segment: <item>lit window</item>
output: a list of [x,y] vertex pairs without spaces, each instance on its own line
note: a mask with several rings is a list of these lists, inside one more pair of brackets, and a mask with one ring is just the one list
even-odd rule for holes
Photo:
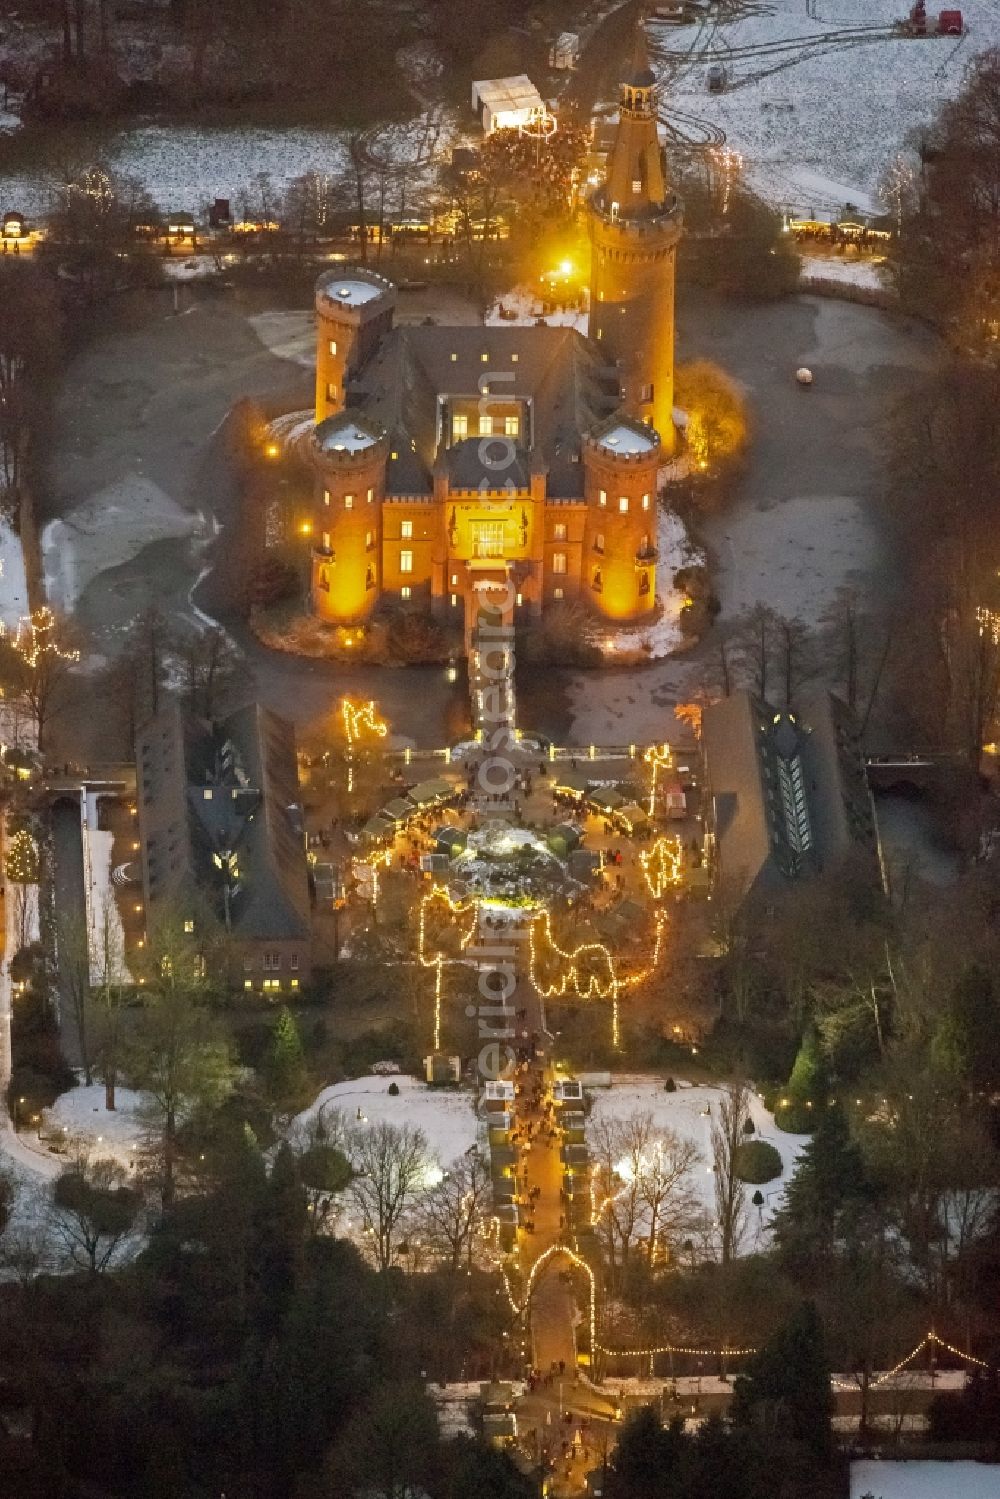
[[321,538],[323,551],[324,550],[328,552],[331,550],[331,533],[327,532],[323,532]]
[[483,352],[481,355],[481,362],[488,363],[489,359],[489,355],[488,352]]
[[651,497],[649,493],[645,493],[642,497],[642,509],[648,511],[650,507]]
[[354,497],[351,493],[344,496],[344,506],[345,510],[353,510]]
[[453,574],[450,579],[451,587],[456,588],[458,584],[459,579],[457,574]]
[[516,437],[519,435],[520,427],[519,417],[515,415],[505,417],[505,435],[509,437]]
[[456,352],[452,352],[450,357],[452,362],[457,362],[458,356]]
[[335,383],[331,382],[327,384],[326,391],[326,397],[328,401],[333,402],[337,401],[337,388]]
[[193,933],[194,929],[194,923],[193,919],[188,919],[184,921],[184,929],[185,933]]
[[213,792],[211,788],[204,788],[203,793],[203,799],[206,801],[211,801],[213,797]]
[[641,386],[640,395],[641,402],[651,402],[653,399],[653,384],[645,384]]
[[562,587],[556,587],[554,590],[553,595],[556,600],[562,600],[564,597],[564,591]]
[[400,551],[400,572],[405,573],[412,573],[413,569],[413,552],[405,549]]
[[607,507],[607,492],[602,489],[599,492],[598,502],[601,507]]
[[568,530],[566,523],[558,523],[554,525],[553,538],[555,541],[562,542],[567,540]]
[[523,595],[520,591],[516,595],[516,605],[520,608],[523,604]]
[[299,981],[297,978],[293,978],[290,982],[290,987],[295,990],[299,988]]
[[593,591],[602,591],[602,575],[600,569],[596,569],[593,575],[592,585]]
[[246,991],[252,988],[252,980],[248,978],[244,980],[244,987]]
[[367,503],[373,503],[374,497],[374,491],[372,487],[367,490]]
[[374,570],[370,565],[366,572],[366,589],[373,589],[376,585],[376,580]]
[[406,585],[401,588],[401,598],[405,601],[411,600],[412,595],[412,591],[411,587]]
[[480,415],[479,420],[479,436],[492,436],[493,432],[493,420],[491,416],[487,415]]
[[468,436],[468,419],[467,415],[461,414],[457,414],[453,417],[452,424],[452,431],[453,439],[462,439]]
[[563,552],[557,552],[553,554],[552,563],[552,569],[554,574],[565,574],[567,570],[567,555]]
[[365,542],[366,550],[371,550],[374,545],[374,534],[370,529],[366,533]]
[[328,346],[330,356],[336,357],[337,353],[337,344],[335,340],[330,340]]
[[329,507],[331,500],[331,496],[329,490],[324,489],[323,494],[324,505]]
[[401,529],[400,533],[402,539],[411,539],[413,535],[413,524],[411,520],[403,520],[401,523]]
[[454,609],[458,604],[458,595],[452,592],[451,597],[451,605]]
[[603,553],[605,548],[605,539],[603,533],[597,533],[595,537],[594,547],[597,552]]
[[515,363],[519,362],[519,355],[516,351],[511,354],[511,362]]
[[620,513],[627,513],[629,509],[629,501],[628,496],[619,496],[618,506]]

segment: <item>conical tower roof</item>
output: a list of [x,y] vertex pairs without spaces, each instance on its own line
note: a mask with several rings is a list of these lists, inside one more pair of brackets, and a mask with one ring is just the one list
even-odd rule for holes
[[621,84],[619,122],[613,147],[609,156],[606,181],[595,200],[596,206],[622,219],[647,218],[663,211],[668,195],[658,135],[656,100],[656,75],[650,67],[644,28],[641,23],[637,27],[633,56]]

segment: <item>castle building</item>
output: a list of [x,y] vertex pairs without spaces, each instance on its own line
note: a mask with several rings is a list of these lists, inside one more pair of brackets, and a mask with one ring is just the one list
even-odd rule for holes
[[395,288],[368,268],[326,271],[317,283],[316,425],[308,448],[315,475],[311,601],[318,616],[334,624],[353,625],[366,621],[381,600],[423,607],[468,623],[478,589],[506,581],[516,598],[515,614],[536,614],[559,600],[582,600],[597,617],[617,624],[641,620],[656,609],[657,472],[673,446],[674,255],[681,228],[681,206],[667,185],[657,131],[655,80],[642,52],[622,85],[619,125],[605,181],[588,207],[593,261],[590,339],[569,328],[394,326]]

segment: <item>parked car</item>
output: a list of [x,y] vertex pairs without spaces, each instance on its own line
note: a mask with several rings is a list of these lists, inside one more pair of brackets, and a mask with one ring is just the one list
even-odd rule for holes
[[707,86],[709,91],[718,92],[725,90],[727,79],[726,67],[719,62],[714,62],[707,69]]

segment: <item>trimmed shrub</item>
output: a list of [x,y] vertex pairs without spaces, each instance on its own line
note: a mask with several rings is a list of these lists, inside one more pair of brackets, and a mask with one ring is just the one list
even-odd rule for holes
[[787,1133],[796,1134],[807,1134],[812,1132],[816,1124],[815,1109],[811,1107],[809,1101],[791,1099],[784,1103],[779,1102],[774,1109],[774,1121],[778,1128]]
[[741,1181],[752,1184],[762,1184],[773,1180],[781,1175],[783,1168],[780,1154],[774,1146],[764,1141],[754,1140],[744,1142],[738,1147],[736,1155],[736,1173]]

